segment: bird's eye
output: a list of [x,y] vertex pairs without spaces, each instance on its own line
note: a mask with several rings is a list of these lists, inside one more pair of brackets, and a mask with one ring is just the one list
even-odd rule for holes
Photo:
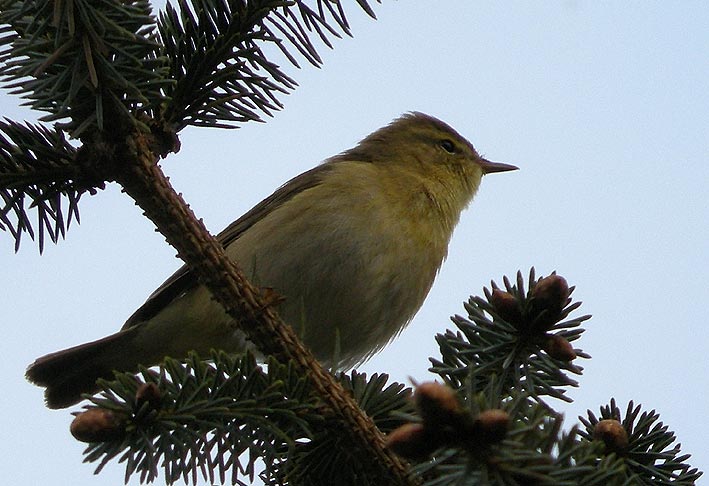
[[452,154],[456,152],[456,147],[454,143],[454,142],[449,139],[444,139],[439,142],[439,144],[443,150],[444,150],[449,153]]

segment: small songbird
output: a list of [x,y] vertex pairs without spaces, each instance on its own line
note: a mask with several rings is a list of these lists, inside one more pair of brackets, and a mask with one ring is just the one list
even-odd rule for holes
[[[511,165],[491,162],[481,157],[469,142],[446,124],[433,117],[417,112],[406,114],[366,137],[358,145],[295,177],[226,228],[217,239],[254,284],[272,289],[282,299],[276,308],[284,320],[296,329],[306,345],[324,363],[342,370],[359,364],[378,351],[398,334],[420,308],[447,253],[449,241],[460,216],[474,196],[484,174],[518,169]],[[213,348],[237,353],[249,345],[243,333],[185,265],[156,290],[115,335],[40,357],[27,369],[27,379],[44,387],[48,408],[65,408],[81,400],[81,394],[96,392],[96,379],[113,377],[113,371],[134,371],[138,365],[153,366],[167,356],[182,358],[192,349],[205,356]]]

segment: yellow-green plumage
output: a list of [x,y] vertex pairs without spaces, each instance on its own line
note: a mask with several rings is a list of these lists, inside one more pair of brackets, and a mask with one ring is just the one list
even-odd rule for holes
[[[353,366],[377,352],[398,334],[420,308],[447,253],[448,244],[460,214],[474,196],[484,173],[515,169],[505,164],[495,164],[479,157],[472,145],[447,125],[430,116],[412,112],[370,135],[354,148],[332,158],[292,180],[232,224],[218,236],[229,257],[236,261],[254,283],[272,289],[285,300],[277,307],[284,320],[298,329],[306,345],[324,362],[342,368]],[[191,349],[205,355],[211,348],[243,351],[246,341],[208,291],[184,267],[164,283],[126,323],[122,331],[107,338],[39,358],[28,370],[28,379],[47,388],[46,396],[49,407],[63,407],[79,401],[81,392],[92,392],[96,378],[110,376],[112,370],[134,370],[138,364],[155,365],[165,356],[182,357]],[[330,363],[338,344],[340,362]]]

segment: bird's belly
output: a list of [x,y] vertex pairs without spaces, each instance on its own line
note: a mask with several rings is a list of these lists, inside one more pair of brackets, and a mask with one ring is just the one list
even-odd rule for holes
[[[270,288],[285,299],[277,308],[284,320],[296,329],[306,345],[319,360],[336,367],[350,367],[364,360],[387,344],[415,314],[426,296],[442,258],[427,264],[428,259],[412,258],[410,248],[401,248],[401,234],[395,238],[389,237],[385,231],[375,237],[368,235],[365,242],[356,240],[354,231],[349,231],[342,225],[331,225],[329,232],[306,232],[285,241],[274,237],[262,238],[260,245],[253,245],[249,238],[234,243],[231,255],[257,285]],[[254,248],[258,251],[245,251]]]

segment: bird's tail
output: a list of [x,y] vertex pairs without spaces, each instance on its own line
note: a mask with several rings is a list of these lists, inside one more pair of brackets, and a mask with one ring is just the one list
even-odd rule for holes
[[96,381],[100,378],[112,379],[114,370],[131,371],[135,369],[140,361],[134,342],[135,329],[127,329],[99,340],[77,346],[41,357],[28,367],[26,374],[27,379],[34,384],[45,387],[45,398],[48,407],[55,409],[68,407],[80,401],[83,393],[95,393],[98,388]]

